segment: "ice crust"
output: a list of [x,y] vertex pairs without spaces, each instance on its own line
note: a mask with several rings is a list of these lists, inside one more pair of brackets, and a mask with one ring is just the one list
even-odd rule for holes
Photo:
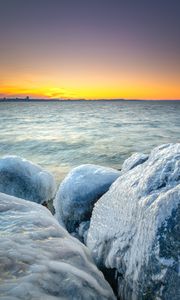
[[56,186],[54,178],[50,173],[44,170],[39,166],[32,163],[31,162],[16,156],[7,156],[0,159],[0,192],[15,196],[21,198],[29,200],[37,203],[41,203],[46,202],[54,197],[56,189]]
[[0,299],[17,300],[34,299],[44,299],[48,300],[63,299],[115,299],[112,291],[109,285],[105,280],[102,274],[97,268],[90,257],[88,249],[76,239],[72,238],[65,229],[60,226],[57,221],[46,208],[38,204],[25,200],[4,194],[0,193]]
[[148,159],[148,155],[147,154],[139,153],[134,153],[134,154],[124,161],[123,165],[122,166],[122,172],[126,172],[143,163]]
[[109,168],[96,165],[86,164],[88,165],[82,165],[72,170],[63,181],[60,186],[56,197],[54,203],[57,218],[60,224],[64,224],[64,225],[70,233],[74,233],[78,237],[81,237],[81,232],[85,233],[82,229],[81,223],[88,222],[90,219],[93,207],[95,202],[106,192],[114,181],[120,176],[120,172],[114,169]]
[[[180,276],[179,272],[180,258],[180,242],[179,238],[180,226],[180,144],[168,144],[155,148],[147,159],[142,163],[132,169],[126,168],[126,172],[122,170],[122,174],[112,185],[109,191],[100,198],[94,207],[87,236],[87,244],[98,265],[103,269],[114,269],[114,281],[116,281],[118,294],[120,298],[124,300],[131,299],[135,300],[146,299],[170,299],[172,300],[180,298]],[[126,162],[124,166],[130,164]]]

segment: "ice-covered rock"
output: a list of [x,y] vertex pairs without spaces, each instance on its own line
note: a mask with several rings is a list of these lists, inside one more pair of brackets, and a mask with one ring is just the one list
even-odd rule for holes
[[180,240],[179,236],[180,230],[180,144],[168,144],[155,148],[151,153],[148,159],[143,163],[123,174],[115,181],[108,192],[99,199],[93,210],[87,237],[87,244],[91,251],[98,265],[108,273],[108,268],[111,275],[113,274],[118,294],[120,299],[127,300],[155,299],[176,300],[180,299]]
[[32,163],[26,160],[16,156],[6,156],[0,160],[0,192],[15,196],[21,198],[35,202],[40,203],[46,202],[54,197],[56,189],[55,181],[52,175],[48,172],[44,170],[39,166]]
[[148,159],[148,155],[147,154],[139,153],[134,153],[134,154],[124,161],[123,165],[122,166],[122,172],[125,172],[130,170],[139,165],[143,163]]
[[63,299],[72,300],[87,299],[107,299],[111,300],[115,298],[109,285],[105,280],[102,274],[97,268],[90,257],[88,249],[76,239],[72,238],[65,229],[62,228],[57,221],[47,209],[41,205],[15,197],[0,193],[0,299],[16,300],[35,299],[44,299],[48,300]]
[[94,204],[109,188],[114,181],[120,176],[120,172],[113,169],[100,166],[96,165],[86,164],[88,165],[82,165],[78,167],[73,169],[63,181],[60,186],[56,197],[54,203],[57,218],[61,225],[63,222],[65,226],[70,233],[76,232],[78,237],[78,235],[82,231],[79,227],[82,222],[89,221],[91,216],[92,211]]

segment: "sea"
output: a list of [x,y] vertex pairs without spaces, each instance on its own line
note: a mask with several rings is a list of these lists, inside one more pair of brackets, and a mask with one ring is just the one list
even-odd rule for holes
[[124,100],[104,101],[99,101],[0,101],[0,158],[9,155],[17,155],[33,162],[52,172],[58,185],[72,168],[76,167],[82,164],[95,164],[120,169],[124,160],[135,152],[148,153],[155,147],[161,144],[180,142],[180,101],[130,101]]

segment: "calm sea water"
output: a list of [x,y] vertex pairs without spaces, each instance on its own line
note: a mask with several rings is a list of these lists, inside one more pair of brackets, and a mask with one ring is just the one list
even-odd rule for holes
[[70,101],[63,102],[12,102],[0,103],[0,157],[7,155],[16,155],[21,156],[40,165],[53,173],[57,181],[60,182],[68,172],[72,168],[81,164],[90,163],[119,168],[121,167],[123,161],[133,153],[138,152],[149,153],[152,148],[163,143],[176,142],[180,142],[180,101],[159,101],[155,102],[151,101]]

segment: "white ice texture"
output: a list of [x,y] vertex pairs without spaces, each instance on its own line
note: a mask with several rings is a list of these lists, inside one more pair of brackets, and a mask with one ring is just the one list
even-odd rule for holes
[[24,300],[29,299],[40,300],[71,299],[75,300],[84,299],[115,299],[113,292],[101,273],[94,264],[89,254],[89,250],[82,244],[78,240],[71,237],[66,230],[61,227],[57,221],[47,209],[41,205],[25,200],[4,194],[0,193],[0,299],[7,300]]
[[44,170],[39,166],[32,163],[26,160],[16,156],[7,156],[0,159],[0,192],[11,195],[28,200],[38,203],[46,202],[54,197],[56,189],[55,181],[52,175],[48,172]]
[[180,276],[179,272],[180,258],[180,242],[179,238],[180,226],[180,144],[167,144],[156,148],[152,151],[149,157],[145,162],[122,174],[112,185],[109,191],[100,198],[94,207],[90,223],[87,239],[87,245],[90,249],[98,265],[103,269],[114,269],[114,281],[116,281],[118,293],[121,299],[131,299],[135,300],[146,299],[180,299]]
[[138,165],[143,163],[148,159],[148,155],[141,153],[134,153],[134,154],[124,161],[123,165],[122,166],[122,172],[126,172],[132,169]]
[[[81,223],[90,220],[91,215],[94,204],[109,188],[114,181],[120,176],[120,172],[116,170],[109,168],[96,165],[86,164],[73,169],[67,176],[63,181],[60,186],[54,202],[55,212],[56,210],[56,216],[60,224],[64,224],[67,229],[70,233],[75,232]],[[80,227],[79,232],[82,231]]]

